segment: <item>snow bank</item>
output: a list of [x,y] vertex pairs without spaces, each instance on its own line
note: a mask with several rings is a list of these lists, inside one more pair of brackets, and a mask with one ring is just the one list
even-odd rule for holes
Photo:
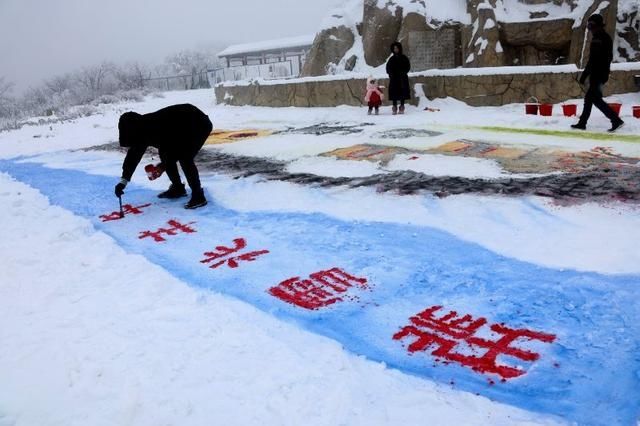
[[[524,74],[555,73],[576,73],[581,70],[574,64],[567,65],[525,66],[486,67],[474,68],[434,69],[425,71],[409,73],[409,77],[465,76],[501,75]],[[388,78],[384,71],[383,66],[372,70],[370,74],[359,72],[313,77],[307,77],[285,80],[287,81],[256,79],[249,81],[237,81],[220,83],[217,87],[224,87],[247,86],[256,84],[261,85],[272,85],[327,81],[359,79],[365,80],[371,75],[378,79]],[[629,62],[627,63],[616,63],[611,66],[612,71],[636,71],[640,72],[640,62]]]

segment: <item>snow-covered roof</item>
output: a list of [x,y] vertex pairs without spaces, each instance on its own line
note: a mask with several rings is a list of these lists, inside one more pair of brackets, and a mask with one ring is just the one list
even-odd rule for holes
[[315,33],[310,35],[306,35],[294,37],[270,40],[266,40],[258,42],[234,45],[228,47],[216,55],[219,57],[238,55],[250,53],[255,53],[272,50],[286,49],[300,47],[308,47],[312,45],[315,37]]

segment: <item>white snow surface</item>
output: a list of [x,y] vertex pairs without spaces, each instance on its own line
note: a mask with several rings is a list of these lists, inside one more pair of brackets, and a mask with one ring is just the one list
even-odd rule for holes
[[95,231],[90,223],[48,203],[44,196],[25,185],[0,174],[0,217],[5,232],[0,247],[3,258],[3,273],[0,282],[0,346],[11,350],[0,351],[0,424],[20,426],[74,425],[194,425],[217,424],[251,425],[420,424],[427,419],[433,424],[457,423],[470,425],[495,424],[533,424],[532,415],[465,393],[408,376],[344,352],[339,344],[282,322],[246,304],[207,291],[193,289],[141,257],[129,255],[105,235]]
[[[409,376],[347,353],[333,341],[308,333],[228,297],[192,288],[140,257],[129,255],[87,221],[51,205],[37,191],[0,174],[0,216],[4,233],[0,245],[3,268],[0,280],[0,347],[11,349],[0,353],[0,425],[197,425],[206,424],[419,425],[543,424],[555,421]],[[126,111],[150,112],[175,103],[191,102],[207,112],[218,129],[279,129],[329,122],[348,124],[372,122],[361,135],[276,135],[206,149],[289,161],[289,169],[333,176],[365,176],[394,169],[409,169],[458,175],[493,176],[503,173],[495,163],[421,156],[416,161],[400,156],[387,166],[315,156],[336,149],[369,142],[415,149],[427,149],[458,138],[482,139],[526,146],[548,146],[578,151],[605,145],[624,155],[640,155],[640,145],[622,142],[494,133],[467,128],[474,125],[517,126],[565,130],[573,120],[562,117],[524,117],[522,104],[495,108],[472,108],[453,100],[423,101],[423,105],[441,109],[431,114],[410,106],[405,116],[366,116],[366,109],[347,107],[307,109],[216,106],[210,90],[171,93],[139,103],[100,106],[101,114],[68,122],[27,126],[20,130],[0,133],[0,158],[49,153],[40,160],[52,167],[70,167],[119,179],[121,156],[113,153],[70,153],[66,150],[117,141],[117,117]],[[318,212],[346,220],[404,223],[437,228],[506,256],[551,267],[594,271],[609,274],[640,272],[640,214],[634,206],[618,204],[559,207],[541,197],[514,198],[467,195],[441,199],[424,195],[377,194],[374,189],[314,188],[279,182],[265,182],[257,178],[235,180],[226,176],[208,176],[203,181],[209,193],[225,206],[242,211],[277,211]],[[439,129],[443,136],[380,140],[378,132],[403,128]],[[630,116],[630,105],[640,104],[637,93],[614,97],[624,103],[623,117],[628,123],[621,134],[638,134],[640,122]],[[593,130],[605,129],[608,122],[595,111],[591,124]],[[159,189],[165,182],[147,182],[140,170],[134,178],[136,183]]]

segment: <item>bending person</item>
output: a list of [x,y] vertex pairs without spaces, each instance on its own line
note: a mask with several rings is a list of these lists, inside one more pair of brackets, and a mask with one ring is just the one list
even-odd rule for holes
[[192,192],[191,200],[184,207],[188,209],[196,209],[207,204],[201,184],[198,170],[194,161],[195,157],[201,149],[212,131],[212,124],[208,116],[196,107],[188,104],[170,106],[153,113],[143,115],[133,112],[128,112],[122,115],[119,121],[120,145],[129,149],[123,163],[122,179],[115,187],[116,196],[121,197],[148,147],[152,146],[158,149],[161,162],[160,166],[167,174],[171,182],[169,189],[157,196],[166,199],[176,199],[188,196],[178,170],[179,162]]

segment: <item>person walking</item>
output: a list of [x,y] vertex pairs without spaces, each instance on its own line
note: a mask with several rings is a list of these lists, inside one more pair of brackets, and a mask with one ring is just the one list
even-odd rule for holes
[[[386,65],[386,71],[389,76],[389,98],[393,103],[392,111],[393,115],[405,113],[405,102],[411,98],[408,74],[411,68],[409,57],[403,54],[403,49],[402,44],[398,42],[394,42],[391,46],[392,55],[389,59]],[[398,102],[400,105],[398,109]]]
[[613,60],[613,40],[605,30],[604,20],[601,14],[594,14],[588,19],[587,27],[592,34],[592,41],[590,47],[590,54],[588,62],[580,78],[580,84],[584,85],[589,77],[589,86],[585,96],[583,111],[578,123],[571,126],[574,129],[585,130],[594,105],[611,121],[612,125],[608,132],[614,132],[623,126],[624,122],[611,108],[603,99],[603,89],[609,78],[611,64]]

